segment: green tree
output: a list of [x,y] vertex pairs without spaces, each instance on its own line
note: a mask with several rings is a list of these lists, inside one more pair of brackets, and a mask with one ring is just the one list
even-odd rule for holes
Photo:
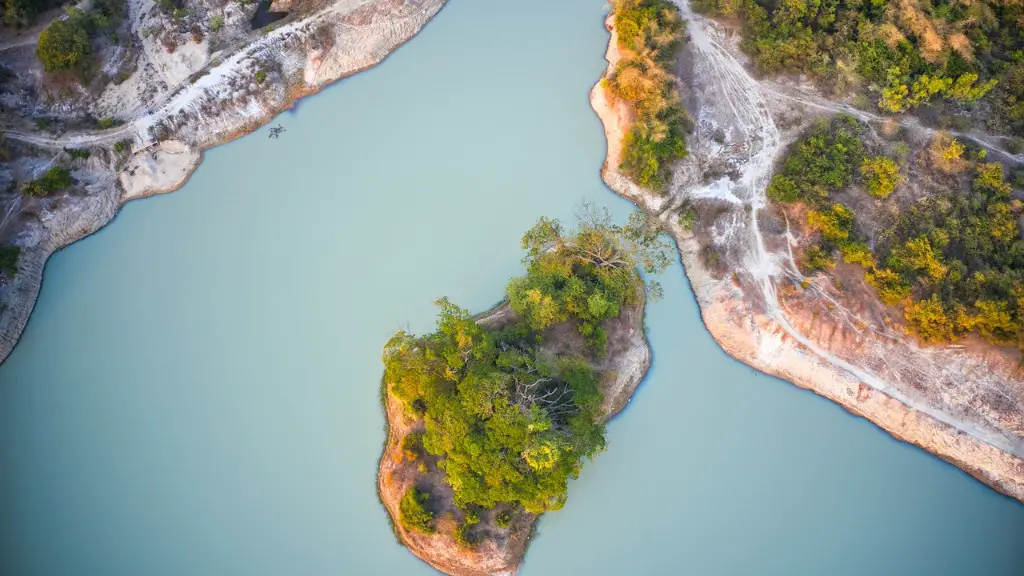
[[404,494],[399,504],[400,518],[402,525],[409,529],[432,535],[435,531],[434,516],[426,507],[429,497],[429,493],[412,486]]
[[70,19],[64,20],[54,20],[40,35],[36,53],[46,72],[54,73],[75,70],[81,70],[91,61],[91,48],[87,31],[80,19]]

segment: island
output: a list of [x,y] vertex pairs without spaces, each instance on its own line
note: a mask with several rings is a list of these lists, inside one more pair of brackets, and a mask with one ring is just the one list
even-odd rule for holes
[[476,317],[445,299],[440,301],[436,332],[421,337],[399,331],[384,347],[382,397],[389,430],[378,470],[378,491],[400,542],[431,566],[453,575],[513,574],[521,562],[539,516],[562,508],[568,496],[568,479],[578,476],[584,462],[605,448],[604,423],[624,408],[650,366],[651,356],[642,325],[647,293],[657,294],[656,284],[645,285],[636,268],[655,273],[669,264],[667,244],[643,214],[635,213],[626,226],[616,226],[605,212],[589,208],[573,231],[565,231],[559,222],[543,218],[522,237],[527,273],[509,282],[503,303]]

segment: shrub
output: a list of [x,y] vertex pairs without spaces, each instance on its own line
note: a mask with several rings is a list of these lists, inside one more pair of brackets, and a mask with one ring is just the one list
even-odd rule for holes
[[850,116],[839,116],[830,122],[817,124],[807,136],[789,148],[781,169],[773,178],[767,190],[768,197],[774,201],[784,203],[801,201],[814,205],[827,201],[831,193],[845,189],[852,180],[855,167],[861,164],[864,152],[860,136],[864,126]]
[[434,517],[433,513],[426,509],[425,505],[429,499],[429,493],[412,486],[404,494],[399,505],[400,521],[406,528],[428,534],[435,533]]
[[835,265],[832,255],[821,246],[817,244],[813,244],[804,251],[803,260],[803,266],[807,272],[813,272],[833,268]]
[[938,343],[951,341],[954,337],[954,327],[937,296],[934,293],[930,299],[911,302],[906,305],[904,311],[905,318],[923,342]]
[[71,186],[73,182],[73,180],[68,169],[61,167],[53,167],[48,170],[38,179],[27,183],[23,185],[22,190],[26,195],[37,197],[45,196],[53,192],[63,190]]
[[90,155],[89,149],[75,148],[64,148],[64,151],[69,154],[72,159],[87,159]]
[[55,20],[40,35],[36,53],[46,72],[52,73],[83,69],[90,62],[92,53],[87,30],[81,18],[70,18],[66,20]]
[[213,17],[210,23],[210,27],[211,31],[218,31],[223,27],[224,21],[222,16],[218,15],[218,16]]
[[107,117],[97,120],[96,125],[97,129],[108,129],[120,124],[120,121],[112,117]]
[[827,211],[809,210],[807,214],[807,223],[810,228],[820,232],[825,240],[832,242],[844,241],[849,238],[853,228],[854,216],[850,210],[840,203],[833,203]]
[[902,183],[903,178],[895,161],[885,156],[878,156],[865,159],[862,163],[860,169],[861,176],[864,181],[869,193],[880,198],[886,198],[894,192],[897,186]]
[[18,262],[21,251],[20,247],[12,245],[0,247],[0,275],[5,275],[9,278],[13,278],[17,274],[18,268]]
[[266,72],[263,70],[258,70],[255,74],[255,78],[257,82],[257,83],[262,84],[265,80],[267,76]]
[[855,263],[860,265],[866,269],[872,269],[875,265],[875,259],[871,249],[868,245],[862,242],[855,241],[842,243],[839,246],[844,262],[849,263]]
[[130,139],[126,139],[115,142],[112,148],[114,152],[118,154],[122,154],[130,151],[132,142]]
[[413,432],[405,436],[402,441],[402,447],[403,453],[408,460],[414,460],[418,458],[423,448],[423,438],[424,434],[421,432]]
[[899,274],[892,270],[883,268],[873,270],[866,275],[867,281],[878,291],[880,298],[885,305],[894,305],[900,302],[909,294],[910,288]]
[[512,521],[512,514],[508,511],[502,511],[496,515],[495,520],[495,524],[500,528],[507,528],[511,525]]

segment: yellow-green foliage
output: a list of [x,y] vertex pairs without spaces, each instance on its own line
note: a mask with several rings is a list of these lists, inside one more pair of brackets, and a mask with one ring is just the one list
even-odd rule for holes
[[839,242],[847,240],[850,236],[854,221],[854,215],[850,210],[840,203],[833,203],[827,211],[809,210],[807,216],[808,226],[813,230],[819,231],[826,240],[833,242]]
[[908,240],[904,244],[893,249],[887,261],[887,266],[892,269],[913,275],[924,273],[932,280],[937,281],[942,279],[948,271],[948,267],[942,262],[942,255],[935,250],[928,237],[923,236]]
[[1024,7],[1018,2],[984,0],[963,4],[918,0],[841,2],[837,0],[788,0],[777,2],[759,2],[755,0],[693,0],[692,5],[700,11],[740,18],[744,27],[741,47],[750,55],[755,66],[763,72],[797,72],[809,75],[825,88],[841,94],[858,88],[874,98],[880,110],[896,113],[948,101],[959,107],[970,106],[1000,84],[1008,85],[1000,112],[1020,127],[1020,110],[1013,109],[1018,97],[1024,95],[1020,76],[1010,64],[1019,62],[1024,45],[1024,37],[1016,32],[1024,18]]
[[54,20],[40,35],[37,47],[37,55],[44,68],[48,72],[63,72],[80,68],[89,63],[92,54],[90,42],[86,28],[81,19],[70,18],[66,20]]
[[692,122],[682,105],[670,71],[684,35],[683,22],[676,6],[667,0],[617,0],[613,6],[619,42],[626,54],[606,83],[614,95],[630,104],[635,116],[635,122],[624,136],[621,167],[632,180],[641,186],[659,189],[666,187],[671,176],[669,167],[672,162],[687,156],[686,135]]
[[866,280],[878,291],[881,301],[887,305],[895,305],[907,297],[910,291],[910,287],[905,283],[900,275],[894,271],[883,268],[881,269],[876,269],[866,274]]
[[426,507],[429,497],[429,493],[412,486],[405,493],[400,501],[399,508],[401,524],[408,529],[432,535],[435,531],[434,516]]
[[903,180],[896,162],[886,156],[876,156],[871,158],[866,158],[862,163],[860,169],[861,176],[864,181],[869,193],[880,198],[886,198],[894,192],[897,186],[901,184]]
[[842,243],[838,246],[845,262],[858,264],[867,269],[872,269],[876,263],[873,253],[868,245],[862,242],[855,241]]
[[[878,237],[889,247],[884,269],[868,275],[887,303],[895,303],[903,295],[909,298],[904,313],[910,325],[924,341],[943,341],[973,332],[996,344],[1019,343],[1024,323],[1024,241],[1020,236],[1019,222],[1024,206],[1012,197],[1012,187],[1006,182],[1001,164],[973,160],[973,176],[967,189],[951,180],[951,188],[912,204],[896,218],[891,228],[879,231]],[[967,160],[960,158],[962,151],[954,150],[949,157],[965,163],[956,170],[968,170]],[[939,142],[938,150],[948,149],[955,143],[947,138]]]
[[860,137],[864,126],[850,116],[840,116],[830,121],[817,124],[806,137],[795,143],[789,148],[781,169],[773,178],[767,190],[768,197],[774,201],[784,203],[800,201],[814,205],[828,201],[831,194],[844,189],[851,183],[856,167],[860,165],[864,152]]
[[904,309],[905,318],[913,328],[915,332],[924,342],[937,343],[951,341],[954,337],[954,324],[947,315],[937,295],[932,294],[931,299],[908,302]]

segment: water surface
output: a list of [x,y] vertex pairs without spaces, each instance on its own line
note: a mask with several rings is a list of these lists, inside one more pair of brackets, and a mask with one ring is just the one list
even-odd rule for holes
[[[250,576],[432,573],[396,543],[374,492],[374,474],[384,434],[378,399],[381,346],[397,328],[429,331],[439,295],[478,311],[496,301],[509,277],[521,271],[518,237],[540,215],[570,218],[581,198],[596,200],[623,216],[629,207],[606,190],[597,176],[605,152],[601,126],[587,106],[588,91],[605,66],[602,0],[453,0],[430,26],[381,66],[336,85],[277,120],[288,129],[277,141],[265,131],[211,151],[189,184],[172,195],[133,202],[103,231],[56,255],[48,266],[41,298],[22,341],[0,372],[0,573],[22,576]],[[522,574],[908,575],[1024,575],[1024,507],[816,397],[729,360],[705,333],[679,267],[666,274],[666,298],[647,312],[656,365],[629,408],[609,427],[609,446],[571,487],[566,509],[543,520]]]

